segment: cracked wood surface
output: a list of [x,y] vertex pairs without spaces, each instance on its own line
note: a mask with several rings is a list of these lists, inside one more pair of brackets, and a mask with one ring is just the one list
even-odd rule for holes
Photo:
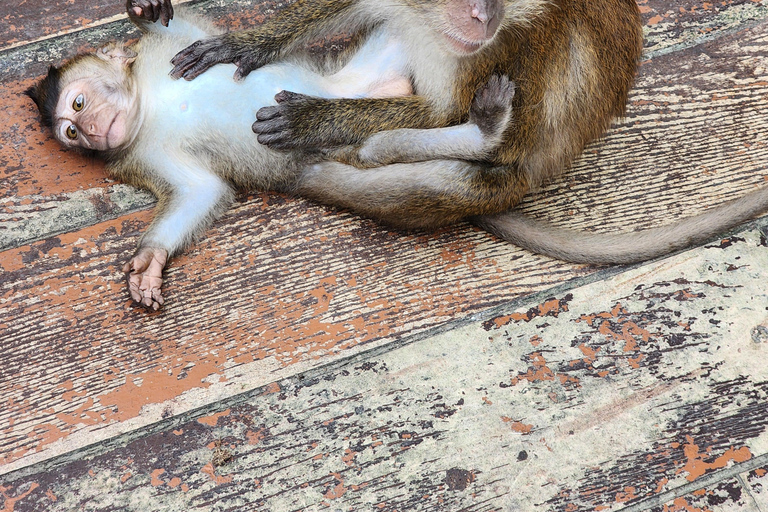
[[[352,358],[341,364],[272,383],[241,399],[164,423],[152,433],[133,433],[116,440],[114,448],[76,457],[52,471],[29,471],[4,485],[6,496],[22,496],[14,512],[83,510],[252,511],[334,510],[619,511],[628,505],[638,510],[766,512],[768,504],[763,488],[768,482],[768,369],[764,363],[768,349],[768,244],[765,221],[761,230],[752,229],[714,244],[584,286],[489,311],[449,333]],[[665,503],[655,498],[683,490]],[[727,473],[711,483],[707,477]]]
[[[526,253],[463,225],[434,234],[406,234],[387,230],[369,221],[273,194],[255,194],[242,199],[193,251],[175,261],[168,273],[169,306],[158,315],[130,307],[119,268],[151,217],[149,195],[107,180],[99,163],[63,151],[41,129],[31,103],[20,95],[50,60],[56,61],[126,33],[127,23],[102,23],[119,10],[110,4],[61,3],[55,16],[44,22],[50,3],[25,3],[25,7],[2,15],[13,24],[0,30],[0,111],[13,122],[0,128],[0,474],[133,431],[138,444],[153,424],[255,389],[274,391],[274,382],[303,372],[317,372],[314,387],[292,384],[294,387],[328,394],[323,366],[345,360],[364,349],[385,352],[437,329],[455,333],[455,320],[571,281],[610,279],[615,272],[554,262]],[[562,224],[605,231],[665,224],[742,194],[766,182],[766,119],[768,119],[768,8],[764,1],[638,2],[646,20],[647,61],[643,64],[626,118],[592,147],[573,169],[523,206],[531,214]],[[512,452],[492,453],[496,437],[524,433],[530,424],[509,414],[466,448],[450,428],[442,434],[444,448],[436,455],[409,459],[414,478],[399,481],[396,472],[380,473],[389,459],[366,465],[366,474],[377,475],[376,488],[406,509],[431,510],[442,491],[459,491],[476,482],[484,491],[450,498],[475,510],[505,509],[469,463]],[[739,460],[747,464],[766,452],[753,439],[762,439],[765,389],[757,371],[728,382],[721,394],[702,387],[694,402],[679,398],[694,409],[704,407],[706,420],[717,417],[716,409],[731,400],[754,400],[739,431],[711,431],[708,438],[678,436],[677,452],[692,453],[694,444],[706,474]],[[640,474],[626,470],[587,473],[574,453],[572,467],[563,468],[559,498],[552,494],[536,510],[590,510],[665,496],[680,480],[651,489],[653,467]],[[659,510],[766,511],[765,467],[732,475],[655,505]],[[35,509],[42,493],[68,504],[65,488],[35,465],[37,480],[12,473],[0,482],[5,511]],[[198,2],[198,7],[221,19],[224,26],[244,27],[257,23],[280,3]],[[351,493],[350,504],[369,504],[372,495],[317,473],[302,489],[316,507],[320,496]],[[170,469],[153,467],[149,480],[137,479],[123,493],[158,498],[152,492],[185,487],[198,493]],[[661,465],[659,471],[683,471],[680,459],[652,457],[659,438],[644,438],[646,451],[632,452],[640,472],[643,453]],[[591,393],[565,395],[586,418],[602,397]],[[277,492],[254,494],[278,510],[293,499]],[[465,466],[443,467],[453,449],[466,450]],[[179,472],[193,475],[193,467],[173,458],[174,444],[162,447]],[[416,385],[411,401],[426,408],[431,393]],[[636,480],[620,491],[609,485],[623,471]],[[420,482],[437,493],[423,502],[412,501]],[[70,465],[73,490],[90,461]],[[652,378],[658,366],[638,359],[636,372]],[[655,399],[639,393],[629,402],[610,405],[617,410]],[[514,465],[498,466],[506,485],[518,477]],[[542,360],[530,353],[519,359],[535,372]],[[214,484],[222,477],[213,466],[199,473]],[[276,459],[301,456],[290,443]],[[530,480],[529,495],[553,484]],[[758,289],[765,276],[752,283],[737,264],[733,271]],[[730,452],[723,445],[729,438],[745,441]],[[208,489],[205,500],[211,507],[220,491]],[[424,374],[444,370],[424,362]],[[383,410],[377,417],[383,421],[398,409]],[[94,489],[117,482],[95,479]],[[612,375],[588,374],[595,383]],[[105,465],[105,475],[114,475],[116,469]]]

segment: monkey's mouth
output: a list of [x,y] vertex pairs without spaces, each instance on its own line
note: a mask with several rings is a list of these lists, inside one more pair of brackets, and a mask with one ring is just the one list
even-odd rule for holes
[[444,32],[444,35],[448,41],[452,49],[457,53],[463,55],[469,55],[476,52],[484,45],[485,41],[470,41],[468,40],[450,33]]

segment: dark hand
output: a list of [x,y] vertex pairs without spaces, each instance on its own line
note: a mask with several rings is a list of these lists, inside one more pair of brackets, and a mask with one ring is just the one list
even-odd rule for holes
[[216,64],[225,63],[235,63],[238,67],[233,78],[238,81],[246,77],[251,71],[264,65],[268,60],[263,56],[257,57],[258,52],[250,51],[246,54],[239,55],[231,40],[224,36],[214,36],[203,40],[197,41],[177,54],[171,61],[174,66],[169,75],[175,79],[181,78],[192,80]]
[[144,20],[155,23],[159,18],[163,26],[168,26],[169,22],[173,17],[173,8],[170,0],[126,0],[126,11],[130,17]]
[[[252,126],[252,130],[258,135],[257,142],[277,150],[287,150],[301,148],[307,148],[311,143],[301,138],[299,130],[296,129],[300,119],[305,116],[302,112],[302,108],[312,102],[315,98],[301,94],[286,91],[282,91],[275,96],[278,105],[265,107],[258,110],[256,115],[257,120]],[[305,124],[309,119],[305,119]]]

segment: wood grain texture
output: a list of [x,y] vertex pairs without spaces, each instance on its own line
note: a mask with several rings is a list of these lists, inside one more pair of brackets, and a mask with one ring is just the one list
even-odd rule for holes
[[591,145],[572,170],[542,193],[529,196],[524,205],[525,211],[542,216],[562,225],[587,226],[598,231],[638,229],[667,223],[676,218],[689,216],[763,185],[768,181],[768,131],[765,120],[768,116],[768,24],[763,22],[751,28],[692,48],[655,58],[643,64],[625,116],[603,139]]
[[[743,473],[739,467],[768,452],[768,369],[764,364],[768,343],[752,335],[768,324],[768,254],[765,234],[755,229],[720,243],[533,302],[504,306],[450,332],[395,349],[357,357],[338,367],[321,369],[267,385],[243,399],[168,423],[151,434],[135,432],[117,440],[113,448],[43,471],[21,474],[3,484],[7,496],[22,496],[13,512],[32,510],[146,510],[293,511],[297,510],[470,511],[620,511],[666,492],[683,491],[656,511],[762,512],[756,507],[766,475],[762,465]],[[731,476],[689,491],[685,490],[721,472]]]
[[175,261],[167,274],[167,307],[155,315],[130,305],[119,265],[128,258],[150,215],[146,213],[125,217],[2,253],[0,281],[0,357],[3,369],[0,392],[7,404],[0,412],[4,464],[44,449],[65,450],[72,447],[64,441],[75,434],[79,444],[90,442],[92,432],[119,431],[121,422],[144,424],[269,382],[363,347],[384,343],[406,333],[412,334],[488,307],[595,271],[545,260],[492,240],[484,233],[464,227],[436,234],[410,235],[386,231],[374,224],[277,196],[266,195],[238,205],[193,252]]
[[[532,256],[464,225],[434,234],[393,232],[365,220],[273,194],[259,194],[242,199],[193,251],[175,261],[167,274],[169,306],[156,315],[129,306],[120,269],[150,218],[148,195],[129,192],[105,178],[101,164],[61,150],[39,127],[32,105],[20,94],[53,55],[55,60],[125,33],[125,24],[116,23],[2,52],[3,86],[0,90],[0,113],[12,122],[0,127],[0,246],[0,318],[0,473],[61,454],[323,365],[374,347],[383,347],[496,306],[595,273],[598,269],[563,264]],[[746,20],[765,16],[765,2],[712,2],[642,2],[654,57],[644,64],[626,117],[561,180],[526,200],[525,211],[561,224],[604,231],[657,225],[699,211],[765,184],[767,177],[768,63],[766,21],[729,34]],[[479,478],[472,468],[455,466],[420,473],[426,490],[436,482],[453,492]],[[748,380],[735,382],[723,392],[708,388],[711,410],[753,393],[764,400],[765,389]],[[405,438],[393,432],[391,459],[408,447],[438,439],[438,433],[412,443],[420,423],[406,423]],[[582,487],[567,487],[580,496],[627,470],[619,465],[614,472],[588,474]],[[232,23],[247,3],[202,3],[202,7]],[[658,462],[666,472],[681,468],[687,439],[679,438],[677,451]],[[314,492],[321,483],[324,494],[349,487],[325,475],[306,485]],[[256,22],[278,4],[259,3],[256,13],[243,17],[242,26]],[[508,414],[505,428],[526,430],[529,419]],[[551,318],[548,309],[562,304],[531,305],[532,318]],[[727,450],[711,431],[696,446]],[[30,487],[1,487],[6,505]],[[634,465],[656,455],[655,448],[629,459]],[[412,401],[427,408],[441,402],[413,395]],[[644,479],[636,488],[637,497],[652,494]],[[540,360],[529,352],[523,360],[535,371]],[[377,488],[389,488],[388,474],[376,476]],[[392,489],[411,499],[410,487],[398,483]],[[707,41],[690,48],[696,29]],[[395,411],[388,398],[382,404],[381,415]],[[631,362],[616,349],[608,360]],[[764,497],[759,476],[750,492]],[[570,493],[551,507],[570,507]],[[677,321],[661,312],[654,313],[665,322]],[[756,430],[763,429],[763,420],[753,415]],[[216,483],[216,471],[200,474]],[[442,415],[456,407],[445,401]],[[318,379],[317,393],[329,393]],[[691,422],[679,426],[698,433]],[[470,503],[460,496],[451,503]],[[493,509],[476,503],[474,510]]]

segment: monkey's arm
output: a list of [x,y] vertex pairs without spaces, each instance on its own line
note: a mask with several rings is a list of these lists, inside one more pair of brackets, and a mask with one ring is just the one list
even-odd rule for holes
[[151,190],[159,198],[154,220],[139,242],[137,251],[123,269],[128,274],[128,284],[131,297],[137,302],[157,310],[163,303],[162,290],[162,271],[168,259],[178,253],[200,236],[213,220],[229,207],[233,199],[233,192],[229,185],[186,155],[168,155],[156,151],[155,161],[149,163],[153,177],[125,180]]
[[252,127],[260,143],[277,150],[300,149],[324,149],[358,144],[371,135],[380,131],[404,128],[434,128],[447,125],[458,120],[437,113],[423,96],[413,96],[389,98],[327,99],[307,96],[282,90],[275,98],[279,105],[261,108],[256,115],[257,120]]
[[[184,41],[188,41],[223,33],[204,18],[199,16],[182,6],[175,13],[170,0],[126,0],[126,12],[131,20],[142,32],[163,34]],[[160,24],[155,23],[160,20]]]
[[172,60],[173,68],[171,77],[192,80],[214,65],[221,63],[235,63],[238,67],[234,78],[239,81],[252,71],[285,55],[307,40],[329,27],[326,31],[332,32],[343,27],[345,31],[356,30],[353,13],[357,0],[297,0],[280,11],[279,15],[271,17],[258,27],[252,29],[224,34],[198,41],[180,52]]
[[396,129],[373,134],[358,147],[352,146],[325,152],[328,158],[360,168],[378,167],[382,165],[443,159],[452,160],[485,161],[492,159],[493,155],[503,140],[504,133],[512,121],[512,102],[516,85],[505,76],[495,75],[476,94],[470,109],[469,120],[463,124],[442,128],[420,129]]

